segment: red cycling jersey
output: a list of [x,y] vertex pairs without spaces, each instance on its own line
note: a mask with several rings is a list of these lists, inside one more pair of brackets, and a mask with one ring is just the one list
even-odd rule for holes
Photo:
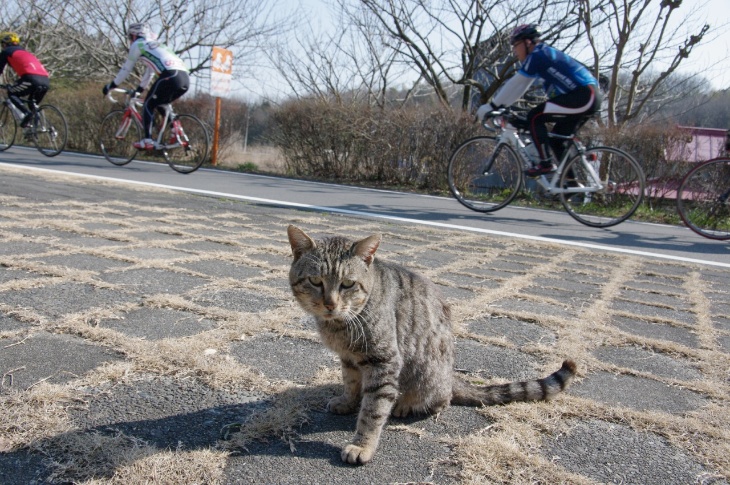
[[0,52],[0,75],[8,63],[19,77],[26,75],[50,76],[46,70],[35,55],[18,46],[10,46]]

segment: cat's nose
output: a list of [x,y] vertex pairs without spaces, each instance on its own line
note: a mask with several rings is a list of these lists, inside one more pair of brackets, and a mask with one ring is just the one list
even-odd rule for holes
[[330,295],[325,295],[323,299],[323,305],[327,310],[331,311],[335,309],[337,305],[337,300],[336,296]]

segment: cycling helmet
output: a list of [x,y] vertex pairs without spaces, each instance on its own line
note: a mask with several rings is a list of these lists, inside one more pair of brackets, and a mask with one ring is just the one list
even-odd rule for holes
[[512,32],[510,39],[510,43],[514,44],[519,41],[527,39],[535,41],[534,40],[541,37],[541,32],[540,34],[539,27],[535,24],[523,24],[516,27]]
[[140,22],[142,23],[134,23],[128,26],[127,32],[128,36],[134,35],[138,37],[146,37],[148,33],[149,29],[146,23]]
[[0,43],[5,44],[11,45],[15,45],[19,44],[20,40],[19,36],[13,32],[2,32],[0,35]]

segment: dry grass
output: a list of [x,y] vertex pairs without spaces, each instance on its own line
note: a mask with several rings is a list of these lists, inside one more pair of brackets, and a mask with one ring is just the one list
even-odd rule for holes
[[62,453],[76,458],[58,464],[50,480],[57,481],[72,479],[75,483],[96,484],[112,484],[149,483],[171,485],[186,483],[215,484],[222,483],[223,473],[228,453],[212,450],[162,450],[148,445],[140,440],[119,434],[115,436],[106,436],[95,433],[91,434],[69,434],[55,445],[62,448]]
[[256,170],[268,173],[281,174],[286,173],[285,162],[279,149],[273,146],[249,145],[244,152],[241,142],[237,141],[220,149],[219,153],[217,166],[226,169],[235,170],[252,163]]

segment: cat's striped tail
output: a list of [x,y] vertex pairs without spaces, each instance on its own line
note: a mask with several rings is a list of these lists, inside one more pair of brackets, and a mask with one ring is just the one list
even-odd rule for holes
[[565,360],[559,370],[544,378],[537,380],[487,386],[477,386],[467,382],[455,375],[453,384],[451,405],[475,406],[501,404],[520,401],[547,400],[565,389],[569,384],[576,373],[577,365],[571,360]]

